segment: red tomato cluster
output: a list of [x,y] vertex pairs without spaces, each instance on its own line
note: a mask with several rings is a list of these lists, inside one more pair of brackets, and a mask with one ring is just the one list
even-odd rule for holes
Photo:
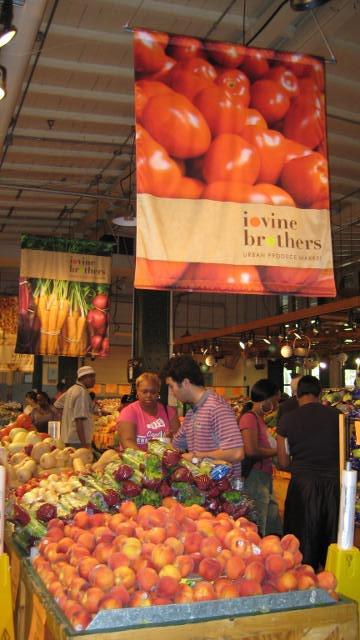
[[202,42],[195,38],[136,30],[134,44],[135,52],[137,143],[137,192],[163,197],[186,198],[202,198],[225,201],[295,206],[301,208],[327,208],[329,203],[328,170],[326,156],[324,102],[324,77],[322,64],[306,56],[295,54],[282,54],[264,50],[247,49],[239,45],[217,42]]

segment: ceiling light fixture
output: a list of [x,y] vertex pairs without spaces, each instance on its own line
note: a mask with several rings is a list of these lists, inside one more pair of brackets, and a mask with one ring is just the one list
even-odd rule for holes
[[4,99],[6,96],[6,68],[0,65],[0,100]]
[[0,23],[3,27],[0,32],[0,48],[4,46],[10,42],[15,36],[17,32],[16,27],[12,24],[13,12],[13,0],[3,0],[3,3],[0,16]]
[[239,340],[239,343],[238,343],[241,349],[244,350],[245,350],[246,346],[244,342],[242,341],[244,340]]
[[117,216],[119,217],[115,217],[112,221],[112,225],[113,224],[117,226],[132,227],[136,227],[136,217],[132,216]]
[[324,4],[330,0],[290,0],[290,4],[291,8],[295,11],[299,11],[310,10],[314,9]]
[[266,344],[270,345],[271,344],[271,340],[267,337],[264,337],[263,340]]

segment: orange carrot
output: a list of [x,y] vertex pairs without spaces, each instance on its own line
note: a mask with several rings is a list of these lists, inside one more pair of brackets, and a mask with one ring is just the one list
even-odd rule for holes
[[38,309],[38,313],[41,324],[41,330],[39,350],[40,354],[47,354],[47,335],[49,324],[49,299],[47,295],[42,295],[39,300]]

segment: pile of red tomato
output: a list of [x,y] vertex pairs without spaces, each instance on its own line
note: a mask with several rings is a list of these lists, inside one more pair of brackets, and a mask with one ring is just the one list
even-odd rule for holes
[[194,38],[137,30],[135,34],[136,108],[137,130],[137,191],[157,196],[180,198],[205,198],[211,200],[295,206],[302,208],[324,209],[329,207],[328,171],[325,146],[324,75],[322,63],[307,56],[246,48],[239,45],[217,42],[204,42]]

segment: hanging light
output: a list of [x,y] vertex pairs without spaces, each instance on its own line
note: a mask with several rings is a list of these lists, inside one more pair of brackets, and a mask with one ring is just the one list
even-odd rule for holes
[[290,4],[291,8],[295,11],[299,11],[310,10],[314,9],[324,4],[330,0],[290,0]]
[[245,350],[246,346],[245,341],[244,343],[243,339],[240,339],[238,345],[239,343],[240,348],[243,350]]
[[0,32],[0,48],[4,46],[10,42],[15,36],[17,32],[16,27],[12,24],[13,12],[13,0],[3,0],[3,3],[0,16],[0,23],[3,27]]
[[132,227],[136,227],[136,217],[132,216],[117,216],[119,217],[115,217],[112,221],[112,225],[113,224],[117,226]]
[[6,96],[6,68],[0,65],[0,100],[4,99]]

